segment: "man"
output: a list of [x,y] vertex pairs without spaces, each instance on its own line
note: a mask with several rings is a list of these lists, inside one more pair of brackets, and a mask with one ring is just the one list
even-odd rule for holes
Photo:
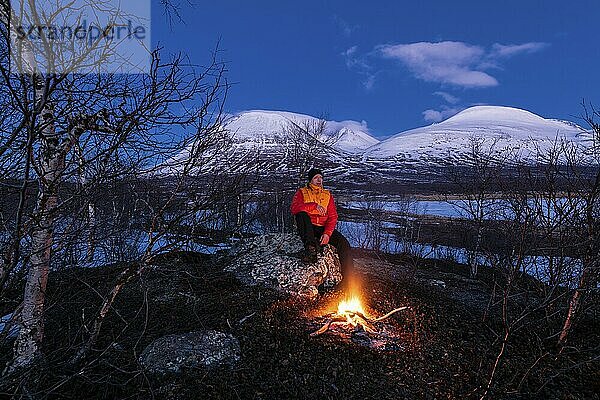
[[305,247],[305,262],[317,262],[317,250],[321,250],[321,246],[332,244],[337,250],[341,265],[343,277],[352,273],[353,261],[349,241],[335,228],[338,216],[333,196],[329,191],[323,188],[323,174],[321,170],[312,168],[308,173],[308,183],[297,191],[292,200],[291,212],[295,217],[297,228]]

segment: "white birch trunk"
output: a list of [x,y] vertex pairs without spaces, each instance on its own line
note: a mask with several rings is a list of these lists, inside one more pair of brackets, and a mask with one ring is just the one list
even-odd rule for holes
[[[14,359],[8,370],[14,370],[29,366],[41,355],[41,345],[44,334],[44,308],[46,288],[50,266],[51,251],[53,243],[53,231],[56,207],[58,202],[58,188],[64,168],[64,154],[61,150],[55,131],[53,108],[48,100],[41,114],[43,125],[40,133],[41,143],[41,159],[38,164],[41,172],[38,198],[33,218],[34,222],[31,235],[31,242],[32,250],[20,317],[20,330],[15,345]],[[37,101],[41,98],[43,89],[38,86]]]
[[96,224],[95,207],[91,202],[88,205],[88,209],[87,232],[86,231],[87,240],[86,257],[85,259],[86,263],[90,264],[93,262],[94,258],[96,242],[95,237],[95,228]]
[[[594,209],[597,204],[595,201],[589,201],[586,208],[586,220],[588,240],[589,240],[585,254],[582,258],[582,267],[583,267],[578,285],[570,301],[568,313],[559,336],[558,345],[561,351],[565,345],[573,323],[579,313],[581,298],[584,292],[592,287],[592,283],[597,282],[598,272],[600,266],[600,262],[598,258],[598,249],[596,244],[597,238],[596,227],[596,221]],[[592,198],[596,200],[600,181],[600,173],[597,173]]]
[[243,220],[244,206],[241,195],[237,195],[237,227],[240,232],[243,224]]
[[[93,262],[96,244],[95,237],[95,228],[96,224],[95,209],[95,205],[91,200],[87,200],[87,212],[83,235],[84,235],[86,242],[85,264],[89,265]],[[77,149],[77,153],[79,168],[79,177],[80,191],[84,188],[88,182],[85,169],[85,162],[82,149],[78,145]]]
[[579,311],[580,302],[583,292],[591,286],[590,283],[592,277],[593,268],[597,267],[597,263],[589,262],[591,263],[585,263],[579,282],[578,287],[573,294],[569,305],[569,309],[563,327],[559,336],[558,345],[561,351],[565,344],[574,321]]
[[8,276],[9,271],[11,264],[10,256],[11,254],[11,247],[7,246],[0,254],[0,292],[4,288],[4,284]]

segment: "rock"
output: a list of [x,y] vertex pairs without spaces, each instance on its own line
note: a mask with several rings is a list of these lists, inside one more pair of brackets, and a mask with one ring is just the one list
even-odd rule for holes
[[182,374],[185,370],[210,369],[218,366],[227,365],[232,366],[240,360],[240,348],[238,340],[231,335],[216,331],[208,331],[169,335],[157,339],[145,348],[139,358],[140,364],[149,372],[155,374]]
[[434,286],[440,287],[442,288],[446,288],[446,283],[443,281],[434,279],[430,279],[428,282],[429,285]]
[[318,296],[318,286],[332,287],[341,281],[340,264],[335,248],[329,245],[325,246],[324,254],[319,256],[316,263],[306,264],[293,254],[303,250],[303,245],[298,235],[294,234],[269,234],[243,240],[228,253],[234,260],[224,269],[231,272],[246,285],[263,285],[294,296],[304,296],[312,298]]

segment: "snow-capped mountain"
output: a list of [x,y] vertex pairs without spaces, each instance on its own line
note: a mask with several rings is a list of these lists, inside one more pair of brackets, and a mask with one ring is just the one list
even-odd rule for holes
[[[380,142],[372,136],[365,122],[349,121],[327,121],[316,150],[314,163],[327,170],[329,177],[365,184],[377,184],[377,182],[422,181],[424,170],[450,164],[469,165],[474,145],[485,154],[511,160],[517,159],[536,161],[538,154],[553,145],[558,138],[589,146],[592,135],[572,122],[547,119],[525,110],[498,106],[476,106],[467,109],[442,122],[402,132]],[[297,176],[300,164],[297,152],[298,138],[286,128],[293,124],[299,125],[317,123],[318,119],[311,116],[281,111],[252,110],[229,116],[222,127],[229,139],[226,145],[217,146],[213,152],[205,151],[200,154],[195,172],[202,174],[215,172],[276,174],[280,176]],[[184,151],[166,163],[162,173],[177,173],[177,160],[186,159],[188,154]]]
[[[290,126],[296,125],[313,131],[321,122],[318,118],[301,114],[279,111],[251,110],[227,117],[222,127],[224,139],[222,144],[218,144],[196,156],[197,160],[193,172],[200,175],[220,171],[226,171],[232,173],[250,173],[254,171],[264,174],[271,173],[296,176],[301,162],[298,152],[304,154],[300,148],[306,144],[307,138],[290,132]],[[380,142],[371,136],[365,122],[349,121],[325,121],[325,125],[314,152],[315,162],[328,170],[331,176],[345,175],[360,168],[356,164],[365,149]],[[160,174],[174,174],[181,168],[182,160],[186,160],[193,146],[164,163]]]
[[[285,129],[291,124],[303,125],[308,122],[314,124],[318,122],[318,118],[312,116],[282,111],[251,110],[242,112],[227,119],[224,128],[233,134],[234,143],[243,143],[249,147],[256,145],[267,146],[288,143],[290,139]],[[371,135],[365,122],[351,121],[326,121],[324,135],[320,138],[325,142],[331,142],[334,149],[352,153],[361,152],[367,148],[380,142]]]
[[527,159],[534,159],[539,151],[543,151],[551,146],[558,137],[584,144],[590,139],[590,135],[573,123],[544,118],[525,110],[510,107],[492,106],[476,106],[467,109],[442,122],[402,132],[395,135],[371,147],[364,152],[363,160],[390,160],[432,163],[437,164],[449,162],[459,163],[472,148],[474,143],[478,143],[483,152],[516,156]]

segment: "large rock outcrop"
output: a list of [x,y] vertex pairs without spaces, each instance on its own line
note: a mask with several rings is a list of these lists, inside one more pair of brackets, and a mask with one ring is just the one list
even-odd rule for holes
[[297,253],[303,250],[303,245],[297,234],[267,234],[243,240],[231,250],[229,254],[233,259],[225,269],[235,274],[246,285],[261,285],[272,288],[290,295],[314,297],[318,295],[318,286],[332,287],[341,281],[340,262],[333,246],[325,246],[323,254],[319,256],[316,263],[305,264],[297,257]]
[[231,335],[216,331],[210,331],[183,333],[164,336],[156,340],[146,347],[140,356],[139,361],[146,371],[155,374],[180,374],[187,370],[204,370],[224,365],[232,366],[240,360],[240,348],[238,340]]

